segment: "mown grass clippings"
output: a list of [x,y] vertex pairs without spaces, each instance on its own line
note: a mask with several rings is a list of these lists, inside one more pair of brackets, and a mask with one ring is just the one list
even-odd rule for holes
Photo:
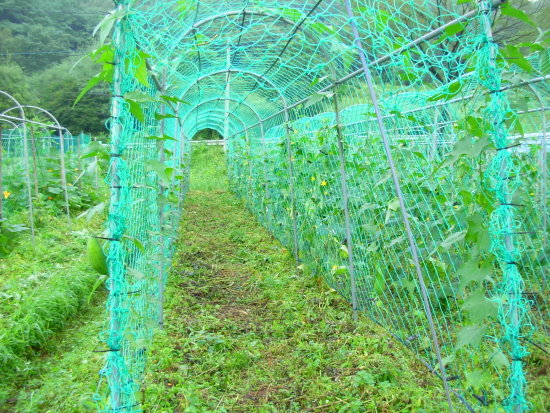
[[382,412],[438,412],[446,409],[444,392],[436,379],[386,332],[365,319],[357,326],[353,326],[350,305],[316,277],[300,272],[290,254],[274,240],[231,194],[219,190],[211,192],[193,191],[187,200],[176,259],[166,295],[166,328],[158,336],[151,353],[144,391],[145,406],[148,412]]

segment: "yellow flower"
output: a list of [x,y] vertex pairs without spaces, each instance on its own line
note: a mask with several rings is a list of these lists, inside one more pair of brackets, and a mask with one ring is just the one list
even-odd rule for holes
[[338,269],[338,266],[334,265],[333,266],[332,268],[335,270]]
[[311,178],[311,181],[315,181],[315,177],[313,175]]
[[534,196],[534,193],[530,193],[531,196]]
[[48,169],[49,172],[53,172],[53,170],[52,169]]
[[326,191],[325,190],[324,195],[328,195],[328,191]]
[[70,183],[67,184],[68,186],[72,186],[72,184]]
[[321,183],[321,186],[326,186],[327,184],[327,183],[324,179]]
[[8,199],[8,197],[12,194],[8,191],[4,191],[4,193],[3,191],[4,199]]

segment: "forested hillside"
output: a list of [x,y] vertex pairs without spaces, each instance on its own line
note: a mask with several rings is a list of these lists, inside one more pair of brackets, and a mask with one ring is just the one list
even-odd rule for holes
[[[50,111],[73,133],[85,132],[95,134],[107,132],[103,125],[108,116],[109,104],[106,87],[99,85],[73,108],[73,102],[88,80],[99,71],[89,58],[85,58],[73,69],[73,65],[96,46],[91,33],[104,14],[114,8],[112,0],[30,0],[23,2],[19,0],[0,0],[0,89],[11,94],[22,103],[38,105]],[[540,34],[540,30],[545,31],[550,28],[550,0],[510,0],[514,7],[524,11],[540,28],[536,28],[519,19],[497,15],[494,26],[495,39],[502,45],[534,41]],[[443,0],[436,2],[448,9],[467,8],[470,1]],[[0,97],[0,109],[4,110],[13,105]],[[435,7],[433,3],[417,0],[418,7]]]
[[[104,14],[113,8],[113,0],[30,0],[23,2],[16,0],[0,0],[0,89],[12,94],[22,103],[39,105],[52,112],[73,133],[87,132],[96,134],[105,132],[103,125],[108,113],[108,97],[99,95],[87,95],[74,110],[72,105],[76,97],[89,78],[97,72],[90,59],[86,58],[73,70],[73,65],[95,46],[91,33]],[[5,100],[0,100],[0,110],[13,106]]]

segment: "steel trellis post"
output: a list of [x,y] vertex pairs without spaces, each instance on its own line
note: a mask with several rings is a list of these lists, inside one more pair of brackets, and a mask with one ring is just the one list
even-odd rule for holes
[[372,78],[369,67],[366,60],[366,54],[363,48],[351,6],[350,0],[344,0],[355,43],[358,50],[364,76],[367,82],[370,95],[374,108],[379,128],[393,181],[399,201],[399,203],[407,234],[410,249],[412,254],[418,280],[420,287],[425,310],[429,323],[433,342],[445,390],[450,412],[454,411],[444,366],[439,345],[437,334],[434,326],[432,313],[425,283],[421,268],[416,244],[409,221],[396,167],[393,160],[390,146],[375,90],[373,85]]
[[541,206],[543,213],[543,246],[546,250],[547,242],[547,219],[548,221],[547,212],[547,147],[546,132],[547,134],[546,113],[544,109],[544,103],[540,94],[532,84],[528,85],[537,98],[541,107],[542,121],[542,135],[541,139],[542,145],[541,152],[541,172],[542,176],[541,195]]
[[[159,297],[159,327],[162,331],[164,327],[164,290],[165,272],[164,253],[165,249],[164,226],[164,204],[160,204],[159,209],[160,255],[162,260],[159,263],[160,272],[159,277],[158,291]],[[165,123],[164,116],[166,113],[165,105],[161,105],[160,136],[163,139],[165,132]],[[163,164],[165,160],[165,156],[164,151],[165,147],[164,140],[160,140],[159,153],[160,162]],[[163,95],[166,93],[167,71],[166,66],[163,71],[161,94]],[[166,188],[159,178],[159,193],[164,196],[166,192]]]
[[[349,208],[347,182],[345,164],[342,127],[340,120],[340,114],[338,98],[338,84],[335,82],[333,101],[334,106],[339,157],[341,182],[342,188],[342,200],[345,218],[345,225],[347,245],[348,260],[352,305],[354,321],[357,325],[358,317],[357,298],[355,273],[353,251],[353,244]],[[335,73],[333,66],[333,78]]]

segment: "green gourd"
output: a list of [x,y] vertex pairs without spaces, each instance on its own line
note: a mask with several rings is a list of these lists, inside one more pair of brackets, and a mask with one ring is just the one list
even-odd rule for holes
[[102,275],[108,275],[107,257],[105,255],[101,244],[97,238],[90,237],[88,240],[87,249],[88,260],[92,268],[97,272]]

